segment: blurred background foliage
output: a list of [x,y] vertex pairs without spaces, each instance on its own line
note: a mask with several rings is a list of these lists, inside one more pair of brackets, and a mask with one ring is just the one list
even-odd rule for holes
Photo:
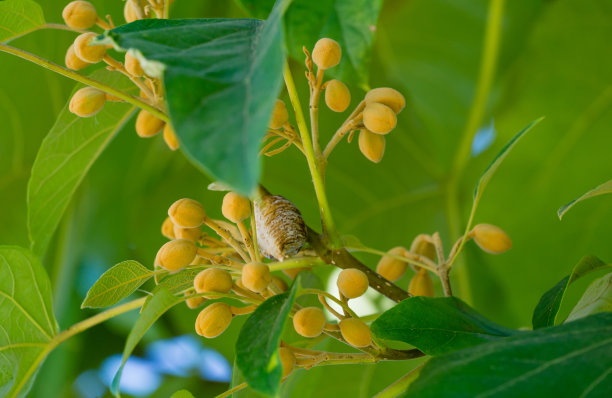
[[[456,288],[457,294],[494,321],[509,327],[528,327],[532,311],[542,293],[564,277],[584,254],[594,254],[608,262],[612,257],[611,232],[612,206],[607,196],[577,205],[561,222],[556,215],[557,208],[611,177],[609,149],[612,145],[612,52],[608,43],[612,33],[612,0],[515,0],[506,2],[498,65],[479,137],[461,181],[456,205],[461,226],[468,216],[475,182],[502,146],[520,129],[541,115],[546,117],[511,153],[485,192],[475,220],[499,225],[513,237],[514,249],[498,257],[484,254],[468,243],[462,271],[469,282]],[[438,231],[450,247],[447,178],[464,129],[478,78],[488,0],[385,0],[376,29],[370,72],[370,87],[393,86],[405,94],[410,105],[399,117],[398,128],[387,137],[387,151],[381,164],[372,164],[359,153],[356,143],[342,143],[331,156],[327,180],[330,202],[341,233],[357,236],[367,245],[383,251],[398,245],[408,246],[416,234]],[[55,312],[62,329],[94,313],[78,307],[91,283],[105,270],[124,259],[135,259],[151,267],[156,251],[165,240],[158,231],[170,204],[181,196],[202,200],[211,215],[219,217],[222,194],[205,190],[209,180],[194,169],[180,153],[169,152],[160,137],[148,140],[138,138],[129,122],[95,163],[67,211],[44,262],[53,284]],[[0,243],[27,246],[26,213],[26,184],[38,147],[74,88],[74,82],[7,54],[0,54],[0,204]],[[127,314],[71,339],[52,354],[44,364],[30,396],[37,397],[80,397],[73,381],[86,369],[98,369],[109,356],[120,352],[136,314]],[[349,365],[295,372],[284,393],[293,397],[370,396],[415,366],[411,363],[383,363],[376,365]],[[298,205],[310,225],[319,227],[316,202],[305,161],[294,148],[264,161],[263,183],[273,192],[284,195]],[[61,31],[39,31],[12,43],[61,64],[75,34]],[[194,312],[179,306],[163,317],[147,335],[135,354],[143,356],[150,341],[193,333]],[[245,11],[233,2],[177,0],[172,10],[172,17],[245,17]],[[180,388],[188,388],[198,397],[212,396],[226,389],[228,384],[170,375],[152,396],[166,397]],[[220,352],[232,363],[235,340],[241,320],[233,322],[228,333],[202,344]],[[344,119],[325,108],[321,112],[322,137],[325,143]],[[122,20],[123,2],[92,0],[100,14],[111,14],[117,23]],[[61,22],[61,11],[68,0],[39,1],[49,22]],[[357,82],[349,82],[355,105],[363,94]],[[372,255],[358,255],[373,268],[378,260]],[[293,63],[296,78],[302,76],[302,63]],[[303,98],[307,95],[306,82],[298,79]],[[398,283],[407,286],[409,275]]]

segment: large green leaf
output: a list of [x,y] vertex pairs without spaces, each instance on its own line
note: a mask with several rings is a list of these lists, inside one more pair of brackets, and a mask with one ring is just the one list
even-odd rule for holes
[[423,297],[413,297],[405,300],[381,315],[371,326],[372,332],[379,338],[401,341],[414,346],[429,355],[441,355],[516,334],[517,332],[498,325],[486,319],[458,298],[452,297],[433,298]]
[[35,1],[29,0],[5,0],[0,3],[0,42],[4,42],[16,37],[26,34],[37,29],[45,24],[43,13],[41,8]]
[[241,330],[236,345],[236,362],[249,386],[258,391],[267,395],[273,396],[277,394],[280,384],[282,372],[282,367],[278,353],[278,349],[283,328],[286,322],[294,302],[300,279],[298,278],[293,284],[292,288],[288,292],[271,297],[261,304],[247,320]]
[[53,314],[51,285],[46,272],[37,258],[28,250],[14,246],[0,246],[0,306],[0,317],[2,321],[0,325],[0,395],[4,397],[21,397],[27,394],[39,365],[44,360],[48,345],[58,331],[58,326]]
[[586,290],[579,301],[569,314],[565,322],[571,321],[593,314],[601,312],[612,312],[612,273],[610,273],[592,282]]
[[572,208],[577,203],[590,198],[601,195],[606,194],[612,193],[612,179],[602,184],[587,192],[578,198],[561,207],[557,213],[561,220],[564,214]]
[[585,256],[580,261],[573,269],[571,274],[565,277],[543,295],[537,305],[534,311],[532,321],[534,329],[555,325],[558,321],[558,312],[564,298],[566,290],[570,284],[591,272],[604,268],[612,267],[612,265],[607,264],[596,257],[592,256]]
[[124,49],[135,49],[143,59],[143,66],[149,73],[163,77],[169,112],[185,153],[200,168],[244,194],[250,194],[259,182],[260,162],[258,154],[282,80],[283,48],[281,19],[290,0],[280,0],[266,23],[252,19],[141,20],[106,32],[107,40]]
[[[118,103],[107,103],[101,111],[93,117],[81,118],[70,112],[67,104],[59,115],[55,124],[43,141],[33,166],[28,186],[28,225],[32,251],[39,256],[44,255],[50,240],[72,196],[92,165],[113,137],[128,120],[134,109],[131,104]],[[119,89],[136,94],[137,90],[128,79],[119,73],[100,70],[93,73],[90,77]]]
[[455,397],[535,397],[549,396],[586,397],[607,397],[612,388],[612,313],[602,313],[560,326],[522,334],[431,359],[425,366],[417,379],[403,397],[432,397],[447,396],[450,390]]
[[104,273],[94,284],[89,290],[80,308],[100,308],[110,306],[115,304],[132,293],[154,275],[153,272],[136,261],[128,260],[120,263],[114,266]]

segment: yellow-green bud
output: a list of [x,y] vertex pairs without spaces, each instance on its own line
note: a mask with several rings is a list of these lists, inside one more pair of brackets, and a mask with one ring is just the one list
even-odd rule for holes
[[183,239],[177,239],[170,241],[163,245],[158,252],[157,257],[157,261],[160,266],[171,272],[176,272],[188,265],[195,259],[197,252],[197,247],[195,243],[189,240]]
[[[197,293],[213,292],[224,293],[230,293],[232,286],[232,278],[229,272],[218,268],[208,268],[198,273],[194,279],[194,287]],[[216,296],[211,295],[207,298],[212,298]]]
[[212,338],[216,337],[225,331],[231,322],[233,314],[229,305],[221,302],[216,302],[211,304],[202,310],[198,315],[195,325],[196,333],[201,336],[208,338]]
[[397,125],[397,119],[396,115],[390,107],[379,103],[374,102],[367,105],[366,106],[363,112],[363,122],[365,127],[370,131],[377,134],[387,134]]
[[91,41],[98,36],[96,33],[91,32],[87,32],[80,35],[75,39],[74,44],[74,50],[76,55],[82,60],[89,63],[96,63],[102,61],[102,60],[106,54],[107,49],[105,45],[90,45]]
[[203,207],[199,202],[192,199],[184,198],[178,200],[171,205],[168,211],[168,214],[174,224],[184,228],[193,228],[200,227],[204,222],[206,218],[206,214]]
[[322,332],[326,322],[325,316],[322,310],[317,307],[307,307],[301,309],[296,312],[293,318],[293,326],[297,333],[304,337],[312,338],[319,336]]
[[141,110],[138,115],[135,126],[136,133],[141,137],[146,138],[151,137],[157,134],[161,131],[164,126],[165,122],[155,116],[147,111]]
[[343,112],[347,109],[350,104],[351,100],[350,92],[348,88],[345,84],[338,80],[334,79],[326,83],[325,90],[325,102],[328,107],[333,111],[338,112]]
[[130,54],[131,53],[126,53],[125,56],[125,69],[133,76],[138,77],[142,77],[144,74],[144,72],[141,65],[139,60],[135,57]]
[[74,49],[74,44],[71,44],[67,51],[65,58],[65,63],[68,68],[72,70],[78,70],[82,69],[86,67],[90,64],[82,60],[76,56]]
[[375,134],[365,129],[362,129],[359,134],[358,142],[361,153],[369,160],[375,163],[379,163],[382,159],[384,155],[386,145],[386,141],[384,136],[377,134]]
[[92,87],[85,87],[78,90],[71,99],[69,106],[69,111],[81,117],[89,117],[94,115],[102,109],[106,101],[106,97],[104,92]]
[[266,264],[260,263],[248,263],[243,266],[241,280],[243,285],[248,289],[254,292],[258,293],[264,291],[268,286],[272,280],[269,268]]
[[275,104],[271,118],[269,123],[269,127],[273,129],[278,129],[282,127],[288,120],[288,112],[285,103],[281,100],[277,98]]
[[[399,279],[403,276],[406,271],[408,265],[407,262],[401,260],[390,256],[383,256],[379,261],[377,265],[376,272],[388,280],[393,282]],[[403,256],[406,249],[403,247],[394,247],[386,253],[397,256]]]
[[408,292],[414,296],[434,297],[434,288],[432,280],[428,273],[426,269],[422,268],[412,277],[409,285]]
[[70,27],[76,29],[88,29],[94,26],[98,17],[95,7],[89,2],[85,1],[74,1],[66,5],[64,9],[63,8],[62,16],[66,24]]
[[170,150],[174,151],[179,148],[180,144],[177,137],[175,132],[170,123],[166,123],[163,132],[163,138]]
[[237,223],[243,221],[250,216],[250,200],[234,192],[228,192],[223,199],[222,208],[222,212],[223,216],[232,222]]
[[342,336],[346,341],[348,343],[354,347],[366,347],[370,345],[372,341],[372,337],[370,329],[364,322],[356,318],[348,318],[340,321],[339,325]]
[[471,230],[470,234],[481,249],[492,254],[500,254],[512,248],[512,242],[509,236],[500,228],[494,225],[488,224],[478,224]]
[[337,283],[338,288],[341,294],[350,299],[353,299],[359,297],[365,293],[369,285],[367,275],[360,270],[355,268],[349,268],[347,269],[343,269],[338,276]]
[[380,103],[385,105],[391,108],[394,113],[398,114],[405,106],[406,102],[404,96],[398,91],[394,89],[390,88],[383,87],[373,89],[368,92],[365,97],[366,104],[376,103]]
[[323,38],[318,40],[314,47],[312,54],[312,59],[319,69],[324,70],[331,68],[339,64],[342,54],[340,45],[335,40],[328,38]]

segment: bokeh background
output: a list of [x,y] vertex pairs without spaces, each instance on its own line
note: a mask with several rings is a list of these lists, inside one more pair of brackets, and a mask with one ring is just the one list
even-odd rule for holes
[[[408,244],[419,233],[440,232],[447,246],[451,246],[449,199],[459,210],[456,217],[463,226],[468,216],[475,182],[503,145],[518,131],[539,116],[547,117],[508,156],[486,191],[475,220],[497,224],[507,231],[515,242],[512,250],[500,256],[485,255],[470,242],[460,270],[467,282],[455,285],[458,295],[494,321],[509,327],[529,327],[532,311],[542,293],[567,274],[584,254],[594,254],[609,262],[612,257],[612,197],[601,197],[578,205],[560,222],[556,215],[557,208],[612,177],[612,48],[612,0],[515,0],[506,2],[498,64],[485,115],[456,197],[449,198],[446,184],[473,100],[481,57],[488,0],[385,0],[377,27],[370,71],[370,86],[393,86],[405,94],[410,105],[399,117],[398,128],[387,137],[387,151],[381,164],[370,163],[359,153],[356,143],[342,143],[331,156],[327,182],[332,209],[341,234],[358,236],[363,243],[380,250]],[[55,312],[62,329],[96,312],[78,309],[89,287],[104,270],[125,259],[135,259],[151,267],[156,251],[165,241],[158,230],[170,204],[181,196],[201,200],[211,215],[219,216],[222,193],[205,190],[210,179],[198,173],[181,154],[168,151],[161,138],[139,139],[129,122],[96,162],[69,206],[44,262],[53,284]],[[0,223],[0,243],[28,246],[26,223],[26,185],[38,147],[73,90],[74,82],[7,54],[0,53]],[[147,334],[129,362],[125,377],[135,383],[128,395],[164,397],[181,388],[188,388],[198,397],[214,396],[226,389],[231,372],[235,339],[243,320],[235,320],[227,333],[213,340],[203,340],[193,332],[196,313],[180,306],[167,313]],[[30,397],[99,397],[108,394],[105,385],[137,314],[129,313],[83,333],[58,348],[42,366]],[[413,367],[414,363],[388,363],[373,365],[331,367],[295,372],[283,394],[294,397],[369,397]],[[310,225],[318,226],[316,204],[305,161],[294,148],[264,161],[264,185],[296,203]],[[14,45],[60,63],[75,34],[61,31],[40,31],[14,41]],[[178,0],[172,10],[173,17],[245,17],[246,13],[232,1]],[[322,137],[326,141],[344,119],[325,108],[321,112]],[[111,14],[117,23],[122,22],[122,1],[91,0],[101,14]],[[40,1],[48,22],[60,22],[65,0]],[[382,309],[385,303],[373,295],[363,308]],[[349,82],[355,105],[364,92],[355,82]],[[359,254],[361,259],[374,268],[377,257]],[[317,271],[324,284],[331,269]],[[301,63],[293,63],[297,77],[302,76]],[[407,287],[408,275],[398,283]],[[299,81],[305,95],[305,81]]]

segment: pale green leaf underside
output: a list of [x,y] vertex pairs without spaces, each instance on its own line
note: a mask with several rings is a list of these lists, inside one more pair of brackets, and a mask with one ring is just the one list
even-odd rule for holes
[[563,206],[557,212],[559,219],[562,219],[566,212],[570,210],[573,206],[582,201],[600,195],[612,193],[612,180],[606,182],[587,192],[578,198]]
[[31,0],[6,0],[0,2],[0,42],[4,42],[27,33],[35,30],[45,24],[43,13],[41,7],[35,2]]
[[612,312],[612,273],[610,273],[592,282],[590,286],[586,290],[580,300],[572,310],[565,322],[571,321],[588,316],[589,315],[602,312]]

